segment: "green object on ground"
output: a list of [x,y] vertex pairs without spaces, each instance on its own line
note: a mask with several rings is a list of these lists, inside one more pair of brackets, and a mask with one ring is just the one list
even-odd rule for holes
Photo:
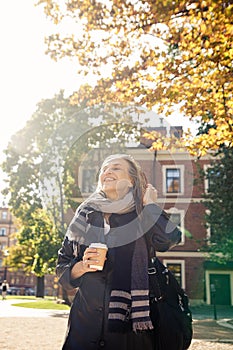
[[27,301],[18,303],[17,302],[11,305],[13,306],[29,308],[40,309],[64,310],[69,310],[70,308],[68,305],[62,304],[53,299],[54,300],[35,298],[31,301]]

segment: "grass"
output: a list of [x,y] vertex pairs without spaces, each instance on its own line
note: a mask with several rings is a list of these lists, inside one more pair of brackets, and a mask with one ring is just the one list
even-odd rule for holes
[[[7,295],[7,299],[12,299],[16,300],[17,299],[22,300],[20,299],[27,300],[36,300],[36,297],[34,296],[29,296],[21,295],[23,296],[19,295],[21,296],[17,295],[18,296],[14,295]],[[50,298],[49,296],[48,298]]]
[[39,309],[43,309],[62,310],[68,310],[71,308],[67,305],[58,303],[57,302],[53,297],[40,298],[37,298],[33,296],[8,296],[8,299],[14,299],[25,300],[25,302],[16,303],[12,304],[13,306],[29,308]]

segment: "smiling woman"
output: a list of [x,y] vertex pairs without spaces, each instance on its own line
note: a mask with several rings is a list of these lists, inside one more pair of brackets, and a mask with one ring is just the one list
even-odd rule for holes
[[[63,346],[63,350],[91,349],[95,350],[103,348],[107,350],[138,350],[144,348],[148,350],[154,350],[154,337],[153,326],[150,316],[148,266],[148,256],[146,240],[150,242],[151,248],[159,251],[161,242],[165,243],[166,250],[178,243],[180,239],[180,231],[175,228],[173,238],[168,241],[166,232],[159,235],[155,225],[158,218],[158,207],[155,203],[157,199],[157,191],[152,185],[147,184],[145,176],[139,165],[130,155],[122,154],[116,154],[105,159],[101,167],[96,191],[80,205],[69,226],[58,256],[57,273],[60,282],[65,289],[71,289],[78,288],[71,308],[67,335]],[[103,269],[99,271],[91,266],[98,265],[101,255],[95,246],[105,248],[107,254]]]
[[116,200],[122,198],[128,192],[129,188],[133,187],[133,180],[129,174],[129,163],[124,159],[115,159],[111,157],[106,160],[102,166],[99,177],[99,188],[105,193],[106,197],[111,198],[109,199]]

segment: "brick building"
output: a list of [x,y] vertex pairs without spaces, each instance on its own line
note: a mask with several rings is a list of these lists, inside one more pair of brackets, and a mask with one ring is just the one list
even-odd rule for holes
[[[17,227],[15,223],[16,222],[12,214],[9,209],[6,206],[0,207],[0,285],[3,280],[7,280],[9,286],[12,293],[17,294],[25,294],[30,288],[34,288],[36,283],[35,282],[35,276],[31,275],[27,277],[24,272],[18,270],[14,271],[7,265],[8,247],[9,247],[15,244],[15,239],[14,235],[17,231]],[[4,264],[4,260],[7,262]]]
[[[9,292],[16,295],[33,294],[35,293],[36,285],[36,278],[33,274],[27,275],[21,270],[15,270],[11,268],[7,265],[8,248],[14,245],[16,241],[14,233],[16,233],[18,229],[14,218],[8,207],[4,206],[0,208],[0,287],[3,281],[3,280],[7,280],[9,287]],[[54,276],[46,276],[46,286],[48,294],[52,295],[53,291],[53,282]]]
[[13,221],[13,217],[8,208],[4,206],[5,207],[0,207],[0,283],[4,280],[8,278],[7,270],[7,266],[4,265],[3,262],[4,259],[7,258],[8,252],[8,248],[10,245],[10,238],[12,233],[16,232],[16,226],[15,226]]

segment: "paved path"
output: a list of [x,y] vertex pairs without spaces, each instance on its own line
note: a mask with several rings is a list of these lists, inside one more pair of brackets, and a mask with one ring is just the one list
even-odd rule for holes
[[25,302],[25,300],[16,299],[18,300],[9,299],[9,300],[0,301],[0,327],[1,331],[0,342],[0,349],[3,350],[57,350],[61,349],[65,335],[69,311],[70,310],[53,310],[33,309],[14,306],[10,305],[16,303]]
[[[21,300],[8,300],[4,301],[0,301],[0,327],[1,331],[0,342],[0,350],[60,350],[64,339],[68,317],[68,311],[43,310],[23,308],[19,307],[11,306],[12,303],[19,303]],[[189,350],[233,350],[233,328],[224,327],[217,322],[211,319],[194,319],[194,338]]]

